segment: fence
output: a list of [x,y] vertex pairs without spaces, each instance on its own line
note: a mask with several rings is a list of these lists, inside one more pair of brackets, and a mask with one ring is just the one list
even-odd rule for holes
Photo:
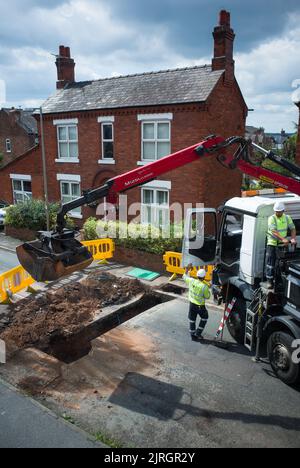
[[[173,274],[170,280],[171,281],[176,279],[178,275],[184,276],[185,270],[182,266],[182,254],[174,252],[168,252],[163,256],[164,263],[166,266],[166,271]],[[212,275],[214,267],[212,266],[207,266],[203,268],[207,271],[207,274],[205,280],[210,283],[212,280]],[[192,277],[197,278],[197,272],[201,267],[197,268],[195,266],[190,273]]]
[[[30,287],[35,281],[24,269],[21,265],[5,273],[0,275],[0,303],[8,302],[12,295]],[[102,239],[100,240],[82,242],[92,254],[95,260],[101,263],[107,263],[107,261],[113,257],[115,249],[114,242],[110,239]]]

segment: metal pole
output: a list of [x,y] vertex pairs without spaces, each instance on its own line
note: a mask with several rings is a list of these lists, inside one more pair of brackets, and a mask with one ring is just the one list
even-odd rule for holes
[[40,118],[41,140],[42,156],[43,168],[43,174],[44,190],[45,208],[46,212],[46,216],[47,230],[50,231],[50,223],[49,204],[48,187],[47,170],[46,161],[45,146],[44,133],[43,114],[42,107],[40,107]]

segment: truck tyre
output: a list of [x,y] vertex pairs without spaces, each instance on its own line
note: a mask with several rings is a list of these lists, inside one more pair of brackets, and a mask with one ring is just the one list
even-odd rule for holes
[[238,297],[233,309],[227,322],[227,327],[230,334],[233,339],[238,343],[243,345],[245,338],[246,314],[247,307],[245,301],[242,297]]
[[292,359],[292,355],[295,350],[292,346],[293,342],[296,341],[294,337],[287,333],[281,332],[276,332],[271,335],[268,341],[268,357],[273,370],[278,378],[288,385],[292,385],[298,382],[300,377],[300,368],[299,364],[294,363]]

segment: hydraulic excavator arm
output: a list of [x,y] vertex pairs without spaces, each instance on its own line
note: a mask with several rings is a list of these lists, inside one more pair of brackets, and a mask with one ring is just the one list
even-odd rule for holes
[[[79,207],[99,201],[105,198],[110,202],[115,203],[119,194],[154,180],[159,176],[184,166],[200,159],[210,158],[213,154],[221,164],[227,168],[233,170],[237,169],[249,176],[269,183],[300,195],[300,168],[290,162],[271,152],[267,151],[240,137],[234,137],[227,139],[221,137],[211,136],[200,143],[111,179],[106,184],[99,188],[83,192],[82,197],[63,205],[57,216],[57,226],[55,231],[39,233],[39,240],[24,244],[17,249],[17,253],[20,263],[36,281],[52,281],[85,268],[92,263],[93,259],[89,251],[75,239],[75,231],[65,229],[67,213]],[[292,176],[286,176],[253,164],[252,154],[253,148],[263,154],[264,158],[268,159],[291,172]],[[237,151],[233,154],[227,154],[226,148],[236,145]]]

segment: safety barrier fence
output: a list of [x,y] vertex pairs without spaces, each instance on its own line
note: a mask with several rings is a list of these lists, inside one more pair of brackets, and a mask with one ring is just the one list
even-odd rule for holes
[[[179,274],[181,276],[185,274],[185,270],[182,266],[182,254],[174,252],[168,252],[163,256],[164,263],[166,267],[166,271],[172,274],[170,281],[176,280]],[[207,273],[205,280],[211,284],[214,266],[204,266]],[[194,267],[190,274],[192,277],[197,278],[197,273],[200,268]]]
[[[20,265],[5,273],[0,275],[0,303],[5,303],[9,301],[13,294],[15,294],[25,289],[27,289],[35,283],[35,281],[24,269],[21,265]],[[82,242],[92,254],[95,260],[101,263],[107,263],[107,261],[113,257],[115,249],[115,243],[110,239],[103,239],[99,240]]]

